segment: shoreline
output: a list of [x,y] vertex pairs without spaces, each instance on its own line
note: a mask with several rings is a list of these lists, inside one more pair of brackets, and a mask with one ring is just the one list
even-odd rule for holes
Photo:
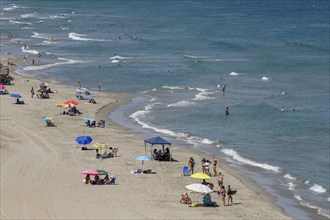
[[[46,179],[40,181],[46,185],[51,185],[59,191],[52,193],[51,197],[63,198],[65,192],[71,192],[73,186],[80,190],[73,190],[74,198],[64,204],[58,204],[62,201],[52,202],[53,206],[49,211],[38,210],[28,211],[23,208],[9,208],[10,204],[15,204],[15,200],[1,193],[1,203],[8,202],[4,209],[1,205],[1,218],[7,219],[20,218],[84,218],[95,218],[95,211],[106,207],[111,203],[118,211],[113,216],[101,215],[100,219],[114,218],[147,219],[193,219],[207,216],[211,218],[262,218],[291,219],[282,208],[275,204],[275,198],[247,176],[242,176],[240,172],[230,167],[225,160],[218,158],[221,170],[225,175],[225,185],[229,183],[240,191],[234,198],[239,204],[232,206],[213,208],[200,207],[193,209],[179,203],[178,196],[181,192],[186,191],[184,186],[197,181],[189,177],[181,177],[182,166],[186,165],[188,159],[192,154],[197,161],[204,157],[211,156],[183,146],[173,149],[173,155],[179,162],[166,163],[155,161],[146,162],[149,167],[157,171],[157,175],[149,175],[135,176],[129,173],[129,169],[136,167],[138,163],[134,160],[135,156],[144,152],[143,137],[130,130],[120,126],[112,121],[108,114],[119,106],[130,102],[130,97],[120,94],[93,91],[100,103],[96,105],[83,106],[83,117],[94,116],[96,120],[103,119],[107,121],[105,130],[98,128],[88,128],[84,126],[81,117],[70,118],[69,122],[57,115],[55,120],[58,127],[54,128],[47,128],[37,125],[42,134],[30,134],[30,143],[26,143],[25,147],[35,144],[46,153],[42,154],[38,151],[33,151],[33,154],[24,159],[28,164],[33,162],[31,156],[43,158],[50,153],[57,155],[56,164],[64,163],[65,167],[73,165],[75,172],[70,172],[63,175],[71,181],[67,183],[64,191],[52,184]],[[13,67],[10,74],[16,79],[15,85],[9,86],[11,94],[17,88],[22,93],[27,105],[23,106],[17,106],[12,111],[12,98],[9,102],[1,95],[1,131],[5,130],[4,126],[9,126],[11,122],[6,121],[14,115],[23,113],[17,107],[27,107],[31,113],[46,114],[38,106],[30,105],[31,101],[43,102],[44,111],[58,112],[53,103],[59,101],[57,97],[61,94],[61,98],[74,96],[74,87],[52,83],[51,87],[60,92],[51,97],[52,104],[46,102],[50,100],[29,100],[29,85],[38,86],[41,81],[13,73]],[[120,147],[119,158],[106,159],[102,161],[95,159],[94,154],[90,152],[77,151],[74,141],[67,142],[73,136],[88,132],[94,133],[97,139],[103,139],[107,135],[111,135],[111,142]],[[10,159],[17,163],[19,163],[22,138],[12,139],[8,132],[1,132],[1,184],[1,190],[14,189],[22,184],[11,186],[8,181],[8,177],[18,180],[17,176],[9,172],[23,167],[19,164],[13,168],[6,166]],[[82,167],[96,166],[116,168],[113,172],[118,178],[119,183],[111,193],[116,199],[105,197],[98,188],[107,188],[112,186],[85,186],[81,181],[82,177],[80,173]],[[21,190],[16,190],[22,194],[20,200],[21,207],[41,205],[45,208],[49,203],[44,200],[48,195],[38,195],[38,190],[36,189],[27,195],[24,189],[35,188],[31,182]],[[77,203],[87,208],[92,205],[96,210],[86,211],[85,215],[81,214],[72,215],[68,211],[73,208],[70,202],[77,202],[80,198],[88,199],[99,195],[104,203],[89,204]],[[17,131],[27,131],[34,123],[43,124],[40,118],[36,119],[32,117],[18,119],[25,121],[29,126],[21,125]],[[53,140],[57,140],[69,149],[48,144],[46,150],[42,147],[53,134]],[[144,181],[155,184],[160,184],[164,189],[151,189]],[[26,204],[31,196],[46,203]],[[61,136],[68,128],[71,129],[64,141],[60,141]],[[137,206],[126,211],[125,207],[120,207],[126,203]],[[139,186],[150,191],[142,196],[139,192]],[[201,201],[202,197],[192,193],[193,200]],[[53,129],[55,133],[51,134],[43,132],[44,129]],[[220,204],[220,198],[212,194],[212,199]],[[58,213],[60,208],[67,207],[63,214]],[[53,167],[49,161],[42,160],[46,165]],[[126,196],[133,197],[132,201],[125,201]],[[216,178],[211,179],[217,189]],[[11,145],[17,146],[16,150],[10,149]],[[182,213],[185,208],[191,214]],[[28,150],[24,149],[24,154],[30,154]],[[200,167],[196,166],[196,172],[200,172]],[[141,201],[140,195],[146,200],[152,201]],[[151,210],[159,211],[154,213],[147,213]],[[59,155],[63,156],[65,160],[61,161]],[[36,170],[28,166],[25,171],[31,169]],[[38,175],[32,175],[32,178],[38,178]],[[80,195],[81,189],[86,195]],[[235,210],[234,214],[228,209]],[[54,182],[61,184],[58,180]],[[54,181],[54,177],[49,179]],[[48,192],[46,187],[44,192]],[[66,156],[61,155],[68,153]]]

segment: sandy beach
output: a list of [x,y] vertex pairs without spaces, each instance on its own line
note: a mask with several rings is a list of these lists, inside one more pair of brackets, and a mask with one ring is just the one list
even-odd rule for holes
[[[212,198],[220,207],[190,207],[185,204],[180,204],[179,199],[180,193],[187,191],[184,186],[194,183],[200,183],[201,180],[182,175],[182,167],[186,166],[191,155],[198,162],[203,158],[211,159],[210,156],[178,146],[172,146],[172,153],[177,162],[145,161],[144,169],[151,169],[157,174],[145,174],[135,175],[130,172],[141,167],[141,161],[136,161],[135,157],[144,154],[144,140],[151,137],[134,134],[129,130],[117,125],[108,118],[109,113],[118,106],[129,102],[131,98],[121,94],[93,91],[97,104],[77,100],[75,94],[76,87],[49,82],[49,87],[58,93],[51,93],[49,99],[31,98],[30,89],[38,90],[41,80],[33,79],[20,76],[14,73],[11,65],[11,74],[15,79],[15,84],[7,87],[8,92],[22,94],[25,105],[12,104],[16,101],[8,95],[0,95],[1,179],[1,219],[290,219],[279,207],[274,204],[274,199],[253,182],[219,161],[217,169],[225,175],[224,186],[229,184],[239,192],[234,196],[234,205],[222,206],[220,197],[215,193],[211,193]],[[103,142],[119,148],[117,157],[100,160],[95,158],[95,154],[92,150],[82,151],[75,140],[78,136],[89,135],[94,139],[92,143]],[[87,169],[103,169],[116,177],[116,185],[88,185],[83,183],[84,176],[80,172]],[[78,109],[84,114],[77,116],[60,115],[64,108],[56,107],[56,103],[62,103],[69,99],[73,99],[79,101]],[[88,128],[84,122],[83,117],[92,117],[98,120],[106,120],[106,128]],[[41,118],[46,115],[53,116],[56,127],[46,127],[46,122]],[[202,203],[203,195],[189,192],[192,200]],[[209,179],[218,191],[216,176]],[[7,57],[1,57],[2,64],[7,65]],[[195,172],[201,172],[201,167],[199,163],[195,168]],[[18,62],[18,59],[10,58],[10,62]]]

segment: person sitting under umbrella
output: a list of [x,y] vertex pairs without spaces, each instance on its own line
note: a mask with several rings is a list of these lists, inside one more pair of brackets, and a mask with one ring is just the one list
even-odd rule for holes
[[206,206],[216,206],[216,202],[212,202],[211,197],[209,193],[208,193],[204,195],[203,200],[203,205]]
[[14,104],[25,104],[23,100],[21,102],[18,97],[16,100],[16,103]]
[[208,182],[204,179],[203,180],[201,184],[208,186],[209,188],[213,190],[214,186],[212,183]]

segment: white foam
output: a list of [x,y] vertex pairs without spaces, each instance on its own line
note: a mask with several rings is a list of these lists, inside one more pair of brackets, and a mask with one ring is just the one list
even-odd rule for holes
[[192,99],[195,100],[200,100],[198,101],[203,100],[213,99],[216,97],[209,97],[209,95],[211,95],[215,93],[216,93],[216,91],[202,90],[201,92],[194,96],[196,97]]
[[25,8],[14,4],[12,4],[11,7],[3,8],[4,11],[10,11],[14,10],[18,8]]
[[327,201],[330,202],[330,197],[329,198],[328,196]]
[[32,23],[26,22],[22,22],[14,20],[9,20],[10,23],[15,24],[19,24],[28,25],[32,25]]
[[163,87],[162,85],[162,88],[174,90],[181,90],[186,89],[184,87],[174,86],[168,86],[164,85]]
[[313,205],[305,201],[298,195],[294,195],[294,199],[295,197],[300,203],[300,204],[304,206],[312,209],[316,209],[318,213],[319,214],[324,216],[328,218],[330,218],[330,214],[329,210],[324,209],[320,207]]
[[189,106],[196,105],[196,104],[197,103],[186,100],[182,100],[182,101],[175,103],[167,105],[167,107],[185,107]]
[[62,19],[70,17],[66,14],[58,14],[56,15],[52,15],[51,14],[50,19]]
[[197,56],[187,55],[183,55],[188,58],[199,59],[204,59],[209,57],[206,56]]
[[36,12],[35,12],[31,14],[24,14],[20,15],[21,17],[26,18],[37,18],[38,16]]
[[288,183],[289,189],[290,190],[295,191],[296,184],[292,183],[294,182],[290,182]]
[[309,188],[310,190],[320,194],[321,193],[325,193],[326,191],[326,189],[321,186],[317,184],[314,184],[313,186]]
[[80,34],[72,32],[71,34],[70,32],[68,36],[70,36],[68,37],[74,40],[81,41],[113,41],[109,39],[100,39],[86,38],[87,35],[83,34]]
[[24,49],[24,47],[22,47],[22,52],[34,54],[37,54],[35,55],[39,54],[39,51],[35,50],[32,50],[28,49],[28,46],[27,49]]
[[238,76],[247,75],[243,73],[242,73],[232,72],[228,74],[231,76]]
[[296,180],[296,178],[291,176],[290,174],[286,174],[285,173],[284,178],[292,180]]
[[275,172],[278,173],[280,172],[280,168],[279,167],[270,165],[266,163],[259,163],[243,157],[238,154],[235,150],[231,149],[224,148],[224,149],[220,150],[224,153],[231,156],[236,160],[252,166],[258,167],[266,170],[270,170]]
[[28,71],[41,70],[46,69],[57,66],[64,65],[68,65],[78,63],[83,63],[87,61],[82,61],[69,59],[63,58],[58,58],[59,60],[63,60],[67,62],[61,62],[49,64],[41,65],[36,65],[30,66],[23,68],[24,70]]
[[112,60],[119,59],[119,60],[128,59],[134,58],[132,57],[125,57],[117,55],[109,58]]
[[305,184],[309,184],[310,182],[309,178],[308,180],[305,181]]
[[261,80],[266,81],[270,80],[269,79],[268,77],[263,76],[261,79]]
[[49,40],[53,37],[52,36],[51,34],[43,33],[31,32],[34,34],[30,37],[34,38],[43,39]]

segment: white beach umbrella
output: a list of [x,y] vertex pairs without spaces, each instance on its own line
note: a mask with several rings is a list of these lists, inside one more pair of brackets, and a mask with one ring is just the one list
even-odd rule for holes
[[199,183],[195,183],[193,184],[188,185],[185,187],[189,190],[201,193],[210,193],[214,191],[207,186]]

